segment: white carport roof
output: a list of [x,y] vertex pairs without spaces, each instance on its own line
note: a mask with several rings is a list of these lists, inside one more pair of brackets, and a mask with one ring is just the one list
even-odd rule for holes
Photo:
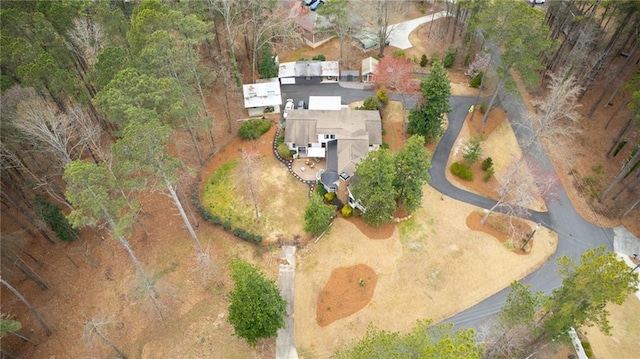
[[248,84],[243,85],[243,95],[245,108],[263,107],[270,106],[278,106],[282,104],[282,100],[280,88],[280,84],[275,78],[274,81],[262,83]]
[[338,111],[342,109],[341,100],[341,96],[309,96],[309,103],[308,110],[331,110]]

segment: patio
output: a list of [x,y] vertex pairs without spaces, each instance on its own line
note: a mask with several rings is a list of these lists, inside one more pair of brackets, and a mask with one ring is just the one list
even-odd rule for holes
[[316,159],[312,158],[299,158],[293,160],[292,167],[293,172],[302,179],[306,181],[314,181],[317,179],[317,175],[320,169],[326,169],[326,162],[325,158],[320,158]]

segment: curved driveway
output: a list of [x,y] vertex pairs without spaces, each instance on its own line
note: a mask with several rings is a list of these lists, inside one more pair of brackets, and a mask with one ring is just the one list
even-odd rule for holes
[[[520,282],[530,286],[533,291],[542,291],[548,294],[562,283],[557,274],[557,259],[564,254],[578,262],[580,257],[586,250],[604,245],[613,250],[613,229],[597,227],[583,219],[574,209],[563,188],[559,186],[556,200],[546,202],[548,213],[533,212],[529,219],[541,223],[546,227],[557,232],[559,237],[557,251],[542,267],[525,277]],[[496,202],[455,187],[445,177],[446,165],[449,154],[462,126],[470,105],[474,103],[475,98],[457,97],[453,96],[451,100],[452,111],[448,114],[449,126],[434,152],[430,173],[432,186],[442,193],[453,198],[485,208],[489,208]],[[510,288],[506,288],[476,305],[445,320],[461,328],[477,327],[490,316],[499,313],[504,304]],[[520,115],[527,110],[521,100],[504,92],[500,98],[503,108],[508,112],[511,125],[521,146],[531,141],[530,127]],[[540,145],[536,144],[532,151],[539,166],[556,175],[552,164]]]

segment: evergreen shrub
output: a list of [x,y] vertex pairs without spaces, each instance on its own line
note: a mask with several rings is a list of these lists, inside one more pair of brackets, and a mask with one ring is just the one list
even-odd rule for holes
[[454,162],[451,166],[451,170],[453,174],[464,180],[471,181],[473,180],[473,173],[469,167],[465,164],[457,162]]
[[426,55],[427,54],[423,54],[420,61],[420,67],[426,67],[426,66],[428,63],[428,59]]
[[480,87],[482,82],[483,73],[481,70],[478,74],[471,79],[470,78],[469,85],[474,88],[478,88]]
[[259,119],[253,119],[244,122],[238,132],[239,136],[244,139],[256,139],[268,131],[271,127],[271,121],[267,120]]
[[486,171],[493,166],[493,162],[491,157],[488,157],[484,159],[481,166],[484,171]]

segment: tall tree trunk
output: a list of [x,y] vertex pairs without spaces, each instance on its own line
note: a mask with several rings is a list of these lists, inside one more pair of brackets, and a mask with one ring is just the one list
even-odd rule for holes
[[48,286],[44,280],[40,276],[36,274],[34,270],[18,255],[15,252],[11,251],[11,256],[8,254],[2,255],[6,260],[12,263],[14,267],[18,268],[27,278],[35,283],[43,290],[48,289]]
[[52,334],[52,330],[51,330],[42,317],[22,294],[10,284],[4,280],[5,279],[0,278],[0,284],[2,284],[8,289],[17,297],[21,300],[32,314],[36,320],[40,325],[45,332],[48,337]]
[[636,45],[630,54],[626,58],[624,62],[619,67],[616,72],[612,75],[607,83],[604,87],[600,94],[593,103],[587,115],[588,119],[592,117],[596,109],[597,108],[607,92],[609,91],[613,83],[617,79],[620,74],[626,67],[629,62],[635,53],[637,49],[637,43]]
[[622,186],[616,194],[611,197],[612,201],[616,201],[619,196],[626,190],[628,192],[632,192],[640,183],[640,171],[638,171],[638,172],[633,180],[629,181],[626,185]]
[[608,56],[612,50],[630,19],[633,16],[634,12],[628,12],[625,18],[616,29],[612,37],[606,47],[604,51],[604,56],[601,57],[593,67],[587,79],[586,83],[582,92],[578,99],[580,102],[600,72],[605,60]]
[[630,207],[622,214],[621,218],[623,218],[627,216],[639,203],[640,205],[640,196],[635,202],[634,201]]
[[605,131],[609,126],[613,120],[624,106],[629,104],[628,100],[627,102],[627,96],[625,92],[624,98],[623,96],[621,101],[620,99],[620,103],[616,109],[611,115],[604,126]]
[[619,172],[618,174],[607,188],[602,194],[599,198],[600,204],[608,196],[612,189],[624,179],[633,168],[635,164],[640,158],[640,150],[636,146],[637,152],[630,158]]
[[164,174],[163,179],[168,190],[177,208],[192,239],[197,250],[201,253],[205,253],[205,252],[189,220],[181,202],[172,184]]
[[611,158],[612,155],[620,140],[624,134],[630,126],[633,120],[633,118],[629,118],[625,125],[624,125],[613,140],[613,144],[607,154],[607,158]]
[[[481,121],[477,129],[479,133],[486,122],[488,118],[488,116],[494,104],[497,97],[498,93],[502,88],[503,84],[505,80],[504,78],[501,78],[498,83],[489,103]],[[508,70],[506,72],[508,75]]]

